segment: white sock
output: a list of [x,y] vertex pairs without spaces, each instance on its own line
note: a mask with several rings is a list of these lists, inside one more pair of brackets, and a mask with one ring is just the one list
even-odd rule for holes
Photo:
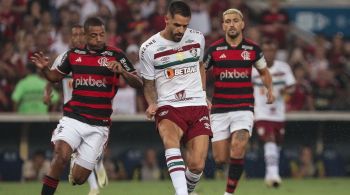
[[176,195],[188,195],[186,179],[185,174],[185,165],[183,159],[181,155],[181,152],[179,148],[171,148],[166,150],[165,149],[165,153],[166,161],[169,173],[172,180],[172,182],[176,192]]
[[187,182],[187,186],[188,190],[189,193],[193,192],[195,188],[197,183],[198,183],[203,172],[202,172],[199,174],[198,174],[191,172],[187,167],[185,174]]
[[225,192],[224,195],[233,195],[231,193]]
[[276,143],[272,142],[266,142],[264,146],[264,154],[266,167],[266,171],[265,178],[268,177],[279,177],[279,151],[277,146]]
[[88,182],[90,187],[90,191],[92,189],[99,189],[95,174],[94,173],[93,171],[92,171],[88,178]]

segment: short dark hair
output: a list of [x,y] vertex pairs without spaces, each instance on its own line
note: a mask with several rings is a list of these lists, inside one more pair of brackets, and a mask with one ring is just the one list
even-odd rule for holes
[[71,29],[74,28],[83,28],[83,26],[77,23],[76,23],[72,25],[71,24]]
[[183,1],[176,0],[171,2],[168,8],[168,13],[170,13],[170,14],[173,18],[175,14],[178,14],[185,17],[191,17],[191,10],[188,4]]
[[104,23],[100,18],[96,17],[91,17],[87,19],[86,20],[84,23],[84,31],[87,32],[88,32],[90,26],[104,26]]

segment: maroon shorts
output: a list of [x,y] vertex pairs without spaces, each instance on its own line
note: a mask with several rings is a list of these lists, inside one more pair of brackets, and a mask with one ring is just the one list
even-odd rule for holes
[[284,122],[280,122],[266,121],[260,120],[262,121],[256,121],[255,124],[255,129],[260,139],[265,142],[269,140],[271,137],[275,139],[276,143],[280,144],[282,143],[284,139],[285,129],[285,124]]
[[182,138],[182,142],[186,143],[193,138],[200,135],[207,135],[212,137],[212,133],[210,123],[209,112],[207,106],[194,106],[178,107],[174,107],[166,105],[159,107],[157,111],[155,117],[157,127],[159,123],[162,119],[167,119],[173,122],[181,128],[184,133]]

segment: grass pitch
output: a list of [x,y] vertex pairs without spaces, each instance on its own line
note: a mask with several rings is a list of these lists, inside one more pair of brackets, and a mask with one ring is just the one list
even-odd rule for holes
[[[350,178],[337,178],[335,179],[309,179],[299,180],[287,179],[283,180],[282,186],[277,189],[266,187],[262,179],[245,179],[241,180],[235,195],[350,195]],[[133,181],[115,181],[110,183],[107,187],[101,190],[101,195],[174,195],[175,193],[170,181],[145,182]],[[16,182],[0,182],[0,195],[39,195],[41,190],[41,183],[37,182],[22,183]],[[200,195],[223,195],[226,184],[224,180],[206,180],[202,179],[196,189],[196,192]],[[89,190],[88,183],[81,186],[72,186],[65,182],[61,182],[56,192],[56,195],[87,195]]]

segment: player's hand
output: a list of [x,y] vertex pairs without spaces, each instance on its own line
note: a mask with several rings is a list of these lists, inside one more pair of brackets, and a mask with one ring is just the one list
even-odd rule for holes
[[36,65],[36,67],[42,70],[43,69],[46,67],[48,67],[49,63],[49,57],[45,56],[44,56],[43,52],[37,52],[39,53],[34,53],[33,56],[30,57],[31,61]]
[[115,61],[111,61],[107,63],[107,68],[111,71],[116,73],[121,74],[124,70],[122,66],[119,62]]
[[150,104],[147,109],[146,111],[146,115],[149,120],[152,120],[154,118],[154,114],[155,115],[158,108],[157,104]]
[[209,113],[212,107],[212,102],[211,104],[210,100],[206,99],[207,105],[209,111]]
[[273,93],[272,89],[268,89],[266,94],[267,100],[266,104],[267,102],[267,104],[271,104],[275,101],[275,97]]

